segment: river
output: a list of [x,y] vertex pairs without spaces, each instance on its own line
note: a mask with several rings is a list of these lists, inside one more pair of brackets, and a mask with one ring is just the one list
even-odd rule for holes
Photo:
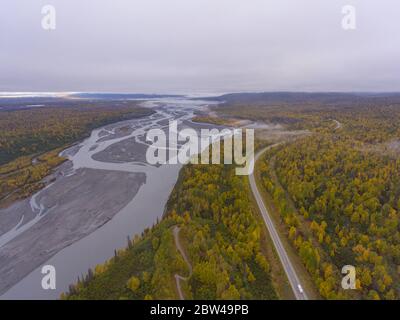
[[[191,127],[197,129],[204,126],[191,122],[194,111],[213,103],[208,101],[180,99],[147,100],[144,105],[155,110],[153,115],[143,118],[124,121],[93,130],[89,138],[61,153],[70,160],[59,170],[57,180],[24,202],[18,203],[8,211],[0,212],[0,216],[11,219],[10,210],[16,214],[14,225],[0,235],[0,278],[8,277],[9,282],[4,282],[4,286],[13,285],[2,294],[1,299],[58,299],[61,293],[68,290],[68,286],[89,269],[113,256],[115,249],[127,246],[127,236],[134,237],[162,217],[167,200],[177,180],[181,165],[173,165],[151,166],[146,163],[144,155],[148,145],[145,139],[145,132],[153,127],[167,130],[169,120],[177,120],[180,127]],[[53,265],[56,271],[56,290],[44,290],[41,285],[43,276],[41,272],[43,265]]]

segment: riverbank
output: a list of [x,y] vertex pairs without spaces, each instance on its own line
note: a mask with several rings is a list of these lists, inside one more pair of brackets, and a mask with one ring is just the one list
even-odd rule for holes
[[[186,299],[278,299],[276,291],[272,284],[270,264],[260,247],[260,227],[253,213],[246,177],[235,175],[234,165],[189,165],[182,167],[179,179],[170,195],[165,215],[158,223],[147,229],[110,259],[96,267],[70,289],[69,294],[62,296],[68,299],[176,299],[184,297]],[[180,280],[180,290],[176,287],[177,275]],[[179,245],[176,240],[177,231],[179,226]],[[187,281],[181,281],[184,275],[188,275]]]
[[[181,126],[191,126],[190,121],[194,108],[202,107],[202,103],[182,100],[151,102],[150,108],[156,112],[148,117],[120,122],[94,130],[89,138],[61,154],[69,159],[57,170],[58,180],[30,198],[17,203],[10,210],[0,210],[1,217],[14,215],[14,219],[0,236],[1,249],[0,254],[0,292],[4,293],[1,299],[55,299],[68,289],[68,285],[89,269],[113,256],[115,249],[125,246],[127,236],[138,234],[161,218],[166,203],[178,176],[181,165],[149,166],[146,162],[143,154],[146,149],[145,133],[148,128],[156,127],[167,130],[169,120],[180,119]],[[57,271],[57,289],[46,291],[41,288],[41,267],[44,263],[54,265]]]

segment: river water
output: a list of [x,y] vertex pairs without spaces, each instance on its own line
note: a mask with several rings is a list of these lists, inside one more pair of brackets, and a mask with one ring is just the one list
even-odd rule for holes
[[[152,108],[156,111],[153,115],[143,118],[126,121],[94,130],[89,138],[78,145],[64,151],[63,155],[68,157],[71,164],[68,171],[63,173],[66,180],[72,177],[81,169],[86,169],[132,173],[144,173],[146,177],[145,182],[133,198],[115,215],[106,223],[94,231],[68,246],[63,248],[49,259],[33,270],[0,297],[2,299],[58,299],[61,293],[67,291],[69,285],[74,282],[89,269],[113,256],[115,249],[125,247],[127,243],[127,237],[139,234],[146,228],[151,226],[162,217],[166,203],[177,179],[181,165],[173,165],[151,166],[144,161],[143,149],[137,148],[140,144],[147,145],[145,138],[146,131],[152,128],[161,128],[166,131],[169,120],[177,120],[180,125],[198,129],[199,125],[190,121],[194,111],[203,108],[212,103],[207,101],[197,101],[181,99],[161,99],[144,102],[146,106]],[[41,222],[43,217],[55,208],[50,209],[41,202],[43,192],[48,192],[43,190],[30,198],[30,207],[35,217],[22,227],[21,222],[0,238],[0,247],[22,236],[24,232]],[[56,274],[56,290],[44,290],[40,284],[44,275],[40,272],[45,264],[55,266]],[[133,152],[141,153],[135,161],[124,160],[123,154],[130,141],[137,147],[132,147]],[[109,150],[114,147],[112,160],[98,160],[96,156]],[[127,133],[122,135],[118,131],[122,126],[128,129]],[[50,185],[46,189],[50,189],[54,186]]]

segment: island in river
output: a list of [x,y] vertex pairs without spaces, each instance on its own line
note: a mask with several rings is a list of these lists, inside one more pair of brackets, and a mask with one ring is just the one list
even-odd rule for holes
[[[57,178],[30,198],[16,202],[7,208],[0,210],[0,291],[2,299],[57,299],[60,294],[68,289],[68,285],[91,268],[112,256],[115,249],[125,246],[127,237],[138,234],[161,218],[170,193],[177,179],[181,165],[171,165],[153,166],[147,164],[144,157],[149,143],[145,139],[146,131],[152,128],[167,130],[169,121],[177,120],[180,128],[188,127],[199,129],[207,125],[194,123],[190,120],[195,112],[213,103],[209,101],[193,100],[174,97],[150,99],[142,104],[156,112],[148,116],[114,123],[93,130],[89,138],[63,151],[61,155],[68,158],[52,175]],[[42,274],[41,270],[44,265],[53,265],[57,273],[57,283],[56,290],[44,290],[41,285]]]

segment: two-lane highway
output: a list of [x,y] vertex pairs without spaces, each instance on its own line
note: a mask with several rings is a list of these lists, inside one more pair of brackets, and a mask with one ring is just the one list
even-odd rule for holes
[[[264,221],[279,257],[286,274],[295,296],[297,300],[309,300],[302,286],[291,261],[282,243],[274,224],[264,203],[256,184],[254,173],[254,169],[252,173],[253,174],[249,175],[250,186]],[[272,148],[277,146],[279,144],[275,144],[270,146],[263,149],[257,153],[254,160],[254,165],[258,159],[263,153]]]

